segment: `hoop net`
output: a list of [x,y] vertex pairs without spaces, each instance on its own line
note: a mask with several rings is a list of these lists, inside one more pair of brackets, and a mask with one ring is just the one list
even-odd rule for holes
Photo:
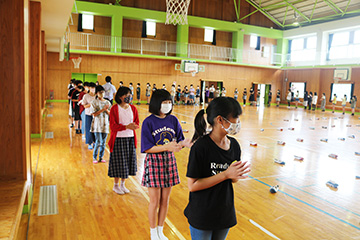
[[339,77],[335,77],[334,79],[334,83],[340,83],[338,82],[342,79]]
[[74,68],[77,68],[78,69],[80,65],[82,58],[80,57],[73,57],[75,58],[71,58],[74,64]]
[[165,24],[182,25],[187,25],[188,23],[187,19],[188,9],[190,2],[190,0],[166,0],[167,9],[166,12],[166,20]]
[[197,72],[195,70],[191,71],[192,78],[193,76],[194,78]]

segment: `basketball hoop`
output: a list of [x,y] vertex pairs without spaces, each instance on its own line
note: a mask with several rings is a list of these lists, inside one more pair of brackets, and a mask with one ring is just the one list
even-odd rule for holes
[[78,68],[77,69],[80,67],[80,62],[81,64],[82,58],[80,57],[71,57],[70,59],[72,60],[74,64],[74,68]]
[[335,84],[340,83],[338,82],[342,79],[340,77],[336,77],[334,78],[334,82]]
[[188,9],[190,2],[190,0],[166,0],[167,9],[166,12],[166,20],[165,24],[182,25],[187,25],[188,23],[187,19]]
[[196,70],[193,70],[189,72],[191,73],[192,77],[195,77],[196,73],[197,73]]

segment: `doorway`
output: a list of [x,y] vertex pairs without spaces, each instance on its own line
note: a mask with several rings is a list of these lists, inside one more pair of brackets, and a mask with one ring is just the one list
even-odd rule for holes
[[269,97],[269,93],[271,90],[271,84],[265,84],[253,83],[253,87],[255,96],[255,100],[258,106],[268,105]]
[[[201,90],[200,97],[200,104],[204,104],[203,105],[206,103],[205,100],[205,89],[206,87],[210,88],[211,85],[214,85],[215,89],[217,88],[221,89],[219,90],[221,91],[223,86],[223,81],[219,80],[211,80],[203,79],[199,81],[201,81],[200,90]],[[220,95],[221,93],[220,91]]]

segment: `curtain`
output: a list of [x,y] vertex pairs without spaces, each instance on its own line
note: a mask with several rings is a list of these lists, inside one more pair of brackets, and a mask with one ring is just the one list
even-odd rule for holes
[[332,102],[332,100],[331,100],[333,96],[333,83],[331,83],[330,88],[330,93],[329,102]]
[[213,38],[212,45],[216,45],[216,30],[213,30]]
[[255,49],[256,50],[260,50],[260,44],[261,46],[260,40],[261,42],[261,38],[259,35],[257,38],[257,45]]
[[78,31],[81,32],[83,31],[82,24],[82,14],[79,14],[78,17]]
[[146,21],[143,21],[142,29],[142,33],[141,37],[144,38],[148,37],[147,36],[146,31],[147,31],[146,26]]
[[330,54],[330,51],[333,39],[333,35],[335,34],[329,34],[329,36],[328,49],[326,59],[329,60],[330,60],[330,56],[329,58]]
[[291,60],[291,54],[292,40],[289,40],[288,47],[288,54],[286,59],[289,61]]

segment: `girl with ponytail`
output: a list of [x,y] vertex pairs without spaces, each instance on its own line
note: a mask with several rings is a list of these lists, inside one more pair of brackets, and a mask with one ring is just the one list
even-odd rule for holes
[[[240,122],[239,117],[242,113],[240,105],[236,100],[230,97],[219,97],[211,101],[207,109],[199,111],[195,118],[195,132],[192,140],[194,143],[190,151],[189,160],[187,168],[188,187],[190,191],[189,202],[184,212],[185,215],[188,219],[192,240],[215,239],[225,239],[228,233],[229,229],[237,224],[234,203],[234,196],[232,183],[236,182],[240,179],[246,178],[246,174],[250,171],[250,167],[246,162],[241,162],[241,151],[240,146],[236,139],[227,135],[236,135],[240,129]],[[211,131],[207,135],[207,122],[211,127]]]

